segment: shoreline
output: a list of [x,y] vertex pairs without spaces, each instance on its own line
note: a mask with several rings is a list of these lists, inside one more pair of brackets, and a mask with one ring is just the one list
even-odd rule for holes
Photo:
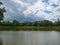
[[60,28],[58,27],[36,27],[32,26],[34,27],[28,26],[0,26],[0,31],[60,31]]

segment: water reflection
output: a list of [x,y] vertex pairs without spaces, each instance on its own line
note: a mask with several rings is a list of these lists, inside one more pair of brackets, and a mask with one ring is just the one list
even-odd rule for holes
[[20,31],[16,32],[10,31],[5,31],[3,32],[4,31],[0,32],[0,37],[3,41],[3,45],[60,45],[60,32],[50,31],[36,31],[38,32],[34,31]]

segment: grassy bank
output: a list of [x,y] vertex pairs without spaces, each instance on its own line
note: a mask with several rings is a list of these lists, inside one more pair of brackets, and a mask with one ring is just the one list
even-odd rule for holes
[[18,26],[0,26],[0,31],[52,31],[52,30],[56,31],[60,31],[60,28],[58,27],[37,27],[25,26],[20,26],[22,27]]

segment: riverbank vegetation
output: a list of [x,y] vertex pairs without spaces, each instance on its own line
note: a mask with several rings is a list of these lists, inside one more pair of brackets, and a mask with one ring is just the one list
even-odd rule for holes
[[20,22],[16,20],[11,21],[13,22],[7,21],[0,22],[0,30],[11,30],[9,31],[13,30],[17,30],[16,31],[20,30],[24,31],[22,30],[27,31],[50,31],[55,30],[56,31],[60,31],[60,21],[59,20],[54,22],[46,20],[40,21],[30,22],[28,21],[24,22]]

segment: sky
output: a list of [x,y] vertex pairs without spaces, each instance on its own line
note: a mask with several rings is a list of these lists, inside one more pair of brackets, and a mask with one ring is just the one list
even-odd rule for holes
[[24,21],[32,21],[45,20],[56,21],[59,17],[60,19],[60,0],[2,0],[2,1],[4,5],[4,7],[5,7],[7,12],[5,13],[4,14],[4,20],[8,21],[9,19],[9,21],[13,20]]

